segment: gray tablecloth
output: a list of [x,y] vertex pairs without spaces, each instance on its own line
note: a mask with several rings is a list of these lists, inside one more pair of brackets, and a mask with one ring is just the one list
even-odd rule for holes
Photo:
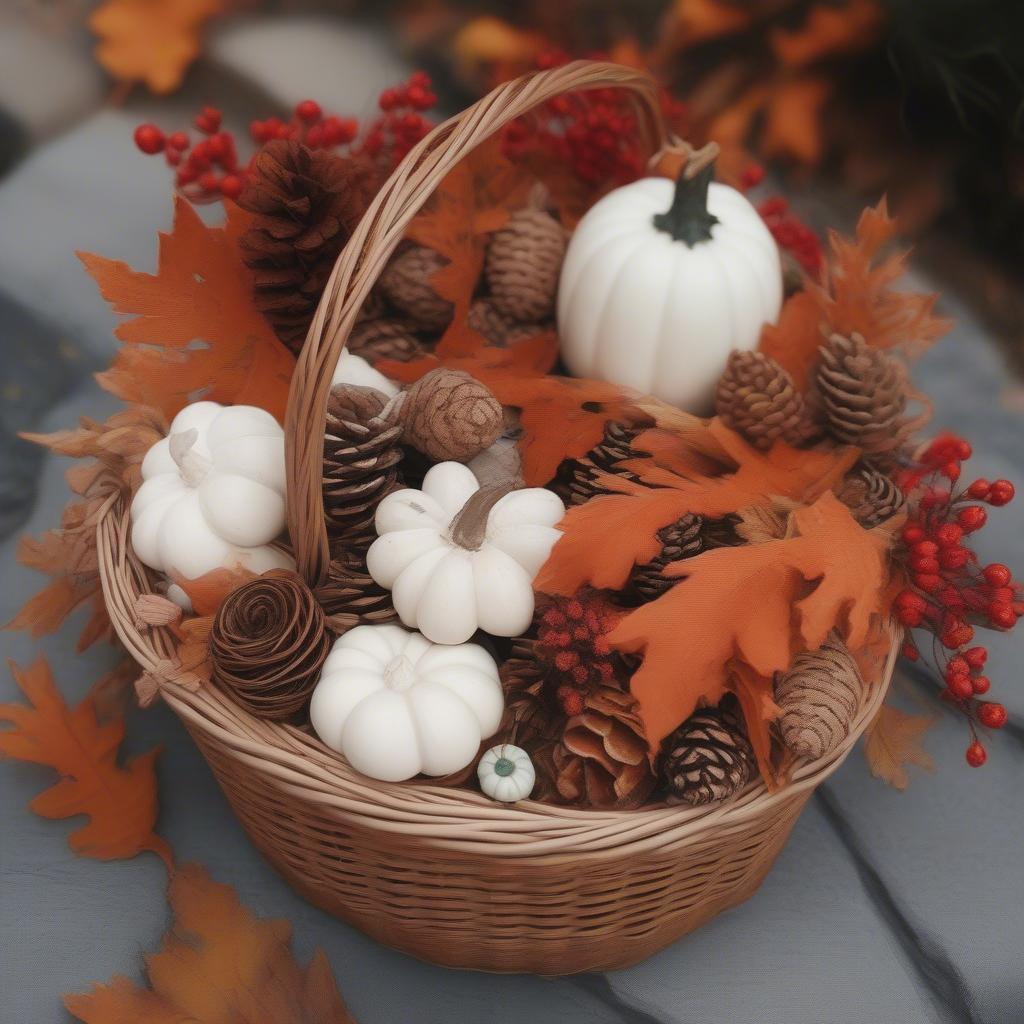
[[[298,955],[325,948],[343,993],[361,1024],[672,1022],[676,1024],[875,1024],[966,1021],[1024,1022],[1024,869],[1022,637],[995,640],[990,672],[1011,712],[1011,727],[992,742],[988,766],[973,772],[962,763],[967,734],[959,722],[946,715],[926,739],[938,765],[933,775],[916,772],[910,791],[900,795],[871,779],[858,753],[814,797],[764,886],[749,902],[635,969],[556,981],[447,972],[387,950],[302,902],[255,853],[180,724],[163,706],[131,716],[128,753],[160,745],[161,830],[182,861],[200,860],[258,913],[292,920]],[[89,378],[111,358],[113,317],[72,254],[79,247],[150,269],[155,263],[155,231],[170,222],[170,181],[161,161],[142,158],[130,142],[133,125],[150,117],[176,128],[205,100],[223,103],[231,127],[308,95],[345,113],[366,114],[376,93],[405,70],[380,35],[336,20],[287,17],[226,22],[183,92],[160,102],[138,95],[122,110],[103,107],[104,83],[88,59],[85,38],[47,35],[39,26],[0,13],[0,375],[2,382],[0,620],[6,621],[42,580],[14,562],[16,534],[53,527],[66,500],[63,459],[45,458],[12,438],[14,428],[57,429],[85,414],[104,417],[115,405]],[[119,973],[141,978],[141,953],[156,946],[167,922],[163,868],[154,856],[107,864],[73,857],[64,840],[72,825],[38,819],[25,806],[51,779],[43,769],[13,762],[0,768],[4,815],[0,841],[1,1020],[14,1022],[64,1020],[58,997]],[[970,469],[978,475],[1024,479],[1019,385],[944,281],[957,327],[917,368],[918,383],[934,397],[938,423],[966,433],[980,450]],[[19,634],[0,634],[5,655],[23,664],[44,651],[68,700],[82,694],[116,658],[109,648],[74,654],[79,615],[41,643]],[[1021,510],[999,511],[980,539],[982,554],[1024,568]],[[16,699],[10,676],[0,672],[0,700]],[[925,691],[911,679],[901,699],[913,703]]]

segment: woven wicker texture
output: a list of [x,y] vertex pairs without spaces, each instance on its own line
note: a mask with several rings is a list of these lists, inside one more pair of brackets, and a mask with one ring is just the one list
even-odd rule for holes
[[[123,499],[111,499],[97,523],[100,571],[107,607],[118,636],[192,734],[253,842],[299,893],[388,945],[435,963],[484,970],[552,975],[621,967],[639,961],[751,895],[766,874],[812,791],[842,762],[882,701],[900,644],[896,634],[881,682],[865,691],[850,736],[820,762],[796,762],[790,784],[773,795],[757,780],[731,801],[702,808],[654,806],[628,812],[584,811],[529,802],[508,807],[467,790],[416,784],[393,785],[364,779],[312,735],[295,726],[256,719],[213,686],[192,690],[179,679],[172,634],[164,627],[146,628],[136,620],[135,602],[156,585],[130,549],[128,508]],[[512,119],[560,93],[580,88],[621,86],[635,93],[645,144],[653,155],[665,144],[656,91],[647,76],[616,65],[581,62],[507,83],[434,131],[413,149],[376,198],[336,263],[295,372],[285,424],[290,530],[300,571],[312,586],[326,579],[329,558],[321,489],[322,440],[331,375],[359,310],[410,221],[442,178],[470,149]]]

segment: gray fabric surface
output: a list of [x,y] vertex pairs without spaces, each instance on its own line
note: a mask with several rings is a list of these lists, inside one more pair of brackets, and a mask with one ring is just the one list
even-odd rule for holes
[[[257,913],[290,919],[299,956],[325,948],[342,991],[361,1024],[672,1022],[676,1024],[907,1024],[972,1021],[1001,1024],[1024,1021],[1024,872],[1020,867],[1024,838],[1024,695],[1019,678],[1024,636],[993,641],[991,674],[1013,725],[990,744],[990,764],[976,772],[963,766],[966,730],[947,714],[925,741],[938,763],[935,775],[915,771],[911,789],[900,795],[872,779],[856,753],[811,803],[762,889],[746,904],[645,963],[624,972],[555,981],[446,971],[391,952],[302,902],[255,853],[182,727],[164,706],[131,715],[128,753],[160,745],[160,828],[181,861],[199,860]],[[132,126],[158,111],[162,124],[181,125],[199,102],[194,79],[182,94],[158,104],[141,97],[123,110],[99,109],[100,90],[78,90],[65,118],[52,110],[25,129],[35,146],[0,182],[0,420],[4,429],[0,460],[0,620],[6,621],[42,580],[13,561],[17,532],[41,532],[55,524],[67,496],[62,459],[44,458],[11,437],[14,426],[56,430],[83,415],[106,416],[116,405],[88,376],[110,359],[115,320],[72,255],[80,247],[151,269],[155,262],[155,231],[170,222],[170,182],[163,164],[137,155],[130,140]],[[13,1022],[63,1020],[58,996],[119,974],[140,978],[141,953],[155,947],[166,924],[163,867],[152,855],[107,865],[74,857],[65,842],[72,823],[44,821],[25,810],[30,799],[50,782],[50,772],[12,762],[0,768],[3,826],[0,836],[0,1019]],[[347,37],[343,22],[285,18],[291,44],[276,49],[273,74],[260,81],[274,27],[266,22],[221,27],[202,79],[206,100],[229,88],[291,102],[305,92],[341,111],[364,112],[367,98],[399,73],[402,64],[371,36]],[[965,311],[946,298],[959,326],[917,368],[918,383],[935,399],[937,422],[967,433],[979,449],[971,473],[1024,479],[1019,388]],[[115,657],[109,648],[74,654],[81,615],[41,643],[19,634],[0,634],[3,654],[24,665],[44,650],[69,701],[84,693]],[[982,553],[1024,569],[1021,507],[997,511],[981,540]],[[337,57],[331,68],[304,66],[302,38]],[[9,81],[0,90],[0,113],[28,119],[12,101]],[[924,694],[923,684],[909,680],[897,698],[911,706]],[[238,124],[259,112],[238,99],[228,118]],[[0,672],[0,700],[16,699],[10,675]],[[60,74],[63,58],[52,58],[38,73]],[[12,42],[0,33],[0,69]],[[81,53],[74,51],[72,73],[82,77]]]

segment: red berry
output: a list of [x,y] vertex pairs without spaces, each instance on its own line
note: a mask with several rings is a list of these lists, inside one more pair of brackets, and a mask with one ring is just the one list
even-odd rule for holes
[[952,523],[945,523],[935,532],[935,537],[939,545],[943,547],[951,547],[959,544],[962,538],[963,532],[960,526]]
[[952,481],[956,481],[959,477],[961,473],[961,468],[958,462],[951,462],[945,464],[941,471],[944,476]]
[[999,602],[995,602],[988,607],[988,615],[991,623],[998,628],[1009,629],[1013,628],[1016,624],[1017,618],[1015,611],[1011,606]]
[[762,183],[765,176],[765,171],[762,165],[756,164],[752,164],[745,169],[741,176],[741,186],[745,189],[753,188]]
[[912,546],[924,540],[925,536],[925,532],[921,526],[915,523],[909,523],[902,528],[902,538],[905,544]]
[[991,486],[990,482],[983,478],[979,478],[970,484],[966,492],[968,496],[976,500],[985,500],[988,498]]
[[961,461],[965,461],[971,458],[973,451],[972,447],[969,442],[962,438],[956,439],[956,457]]
[[959,621],[942,630],[939,640],[947,649],[957,649],[972,641],[974,634],[973,627],[963,621]]
[[980,767],[987,761],[987,754],[984,747],[977,741],[973,741],[967,749],[965,756],[968,764],[972,767]]
[[321,119],[322,115],[322,110],[319,104],[312,100],[308,99],[298,103],[295,109],[295,113],[298,118],[303,121],[309,123],[315,122]]
[[902,646],[902,656],[911,662],[915,662],[919,660],[920,654],[917,648],[913,643],[907,642]]
[[189,144],[189,138],[186,132],[178,131],[170,135],[167,140],[168,147],[179,150],[184,150],[188,148]]
[[990,688],[990,680],[987,676],[979,675],[971,678],[971,686],[974,694],[981,695],[988,692]]
[[994,587],[1008,587],[1012,580],[1012,575],[1008,567],[1000,563],[991,563],[983,569],[983,573],[984,577],[989,584]]
[[971,668],[976,670],[982,668],[987,660],[987,650],[983,647],[977,646],[968,649],[963,654],[963,656]]
[[959,511],[957,518],[958,524],[967,532],[974,532],[983,527],[987,520],[987,514],[984,508],[980,506],[966,506]]
[[996,729],[1002,728],[1006,724],[1008,717],[1006,709],[1002,704],[994,702],[984,702],[979,705],[978,710],[978,720],[985,726],[989,728]]
[[953,570],[961,568],[966,565],[970,558],[970,553],[966,548],[960,547],[945,548],[941,551],[938,559],[942,568],[949,570]]
[[919,626],[923,620],[923,616],[921,611],[910,607],[901,607],[897,609],[896,614],[899,621],[902,625],[912,628]]
[[584,608],[580,601],[573,599],[566,603],[565,608],[565,612],[569,619],[578,620],[582,619],[584,615]]
[[930,540],[921,540],[913,544],[911,548],[912,554],[918,556],[935,556],[938,552],[938,547],[936,543]]
[[947,687],[950,693],[959,700],[966,700],[972,697],[974,692],[970,678],[963,675],[959,675],[951,677],[947,682]]
[[155,124],[147,123],[137,127],[134,133],[134,140],[137,147],[144,153],[148,155],[153,155],[163,151],[165,144],[165,138],[163,133]]
[[243,181],[239,176],[230,174],[224,176],[220,182],[220,190],[223,195],[232,199],[237,199],[243,189]]
[[932,593],[940,587],[942,582],[941,577],[936,574],[917,574],[915,577],[915,582],[919,588],[928,593]]
[[920,557],[913,557],[910,561],[910,566],[915,572],[928,574],[937,573],[940,567],[939,560],[933,557],[925,556]]
[[220,185],[220,180],[217,174],[212,171],[207,171],[200,175],[198,181],[200,186],[204,191],[211,192],[219,191]]
[[1015,490],[1013,484],[1009,481],[1004,479],[1000,479],[993,482],[988,499],[989,503],[995,506],[1003,506],[1012,501],[1015,494]]
[[950,659],[946,667],[946,677],[961,675],[968,675],[970,670],[968,663],[963,656],[958,655]]
[[181,152],[168,146],[165,152],[165,157],[166,163],[170,166],[175,167],[179,165],[182,156]]
[[561,672],[567,672],[579,663],[579,655],[574,651],[568,650],[564,650],[556,654],[554,661],[556,668]]
[[927,605],[925,599],[914,591],[909,589],[903,589],[897,596],[894,603],[899,607],[906,607],[915,609],[922,612]]

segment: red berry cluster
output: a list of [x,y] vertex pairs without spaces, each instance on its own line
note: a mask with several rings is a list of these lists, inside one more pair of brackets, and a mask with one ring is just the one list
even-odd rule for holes
[[[789,253],[807,274],[817,278],[823,262],[823,254],[820,240],[814,231],[791,213],[787,201],[781,197],[772,197],[761,202],[756,208],[781,249]],[[744,175],[744,184],[753,171],[755,184],[763,179],[763,170],[758,178],[757,172],[761,168],[748,168]]]
[[[320,104],[308,99],[297,104],[289,121],[274,117],[250,122],[249,133],[257,148],[274,139],[296,138],[312,149],[338,149],[344,156],[368,158],[390,169],[432,128],[424,114],[438,102],[426,73],[416,71],[406,83],[384,90],[379,99],[380,113],[359,141],[359,124],[356,119],[324,114]],[[239,163],[234,135],[221,130],[222,114],[217,108],[205,106],[193,122],[202,138],[193,146],[184,131],[166,135],[156,124],[141,124],[133,135],[139,150],[151,156],[163,152],[169,166],[176,168],[175,184],[179,191],[196,204],[238,197],[245,185],[254,155],[246,166]]]
[[594,686],[611,683],[617,678],[621,665],[619,657],[610,647],[607,636],[619,619],[600,599],[582,596],[570,598],[550,598],[540,616],[535,649],[536,657],[544,670],[546,679],[552,686],[554,697],[563,712],[571,717],[582,710],[584,697]]
[[[987,512],[979,502],[1001,507],[1013,499],[1014,487],[1008,480],[977,480],[958,492],[954,488],[961,475],[961,464],[971,456],[971,447],[964,439],[946,434],[932,441],[917,457],[917,461],[897,474],[897,481],[910,497],[912,510],[902,532],[902,555],[909,583],[895,598],[895,615],[909,629],[922,628],[933,634],[933,654],[946,683],[941,697],[966,715],[972,732],[972,742],[965,756],[972,767],[984,764],[987,754],[977,738],[975,723],[997,730],[1008,718],[1001,704],[976,699],[989,691],[991,681],[982,673],[988,654],[983,646],[971,646],[977,625],[1008,631],[1024,613],[1024,591],[1007,567],[999,562],[980,567],[976,556],[966,543],[967,538],[986,524]],[[908,640],[903,653],[913,661],[920,656],[916,642]]]
[[[509,158],[515,160],[538,158],[566,165],[580,181],[589,186],[615,187],[637,179],[645,170],[646,154],[642,152],[636,126],[636,119],[628,94],[622,89],[600,88],[560,95],[550,100],[538,110],[509,124],[503,134],[504,151]],[[661,101],[667,123],[679,125],[684,117],[684,107],[662,88]],[[553,50],[539,56],[537,66],[544,69],[566,64],[570,58],[566,52]]]

